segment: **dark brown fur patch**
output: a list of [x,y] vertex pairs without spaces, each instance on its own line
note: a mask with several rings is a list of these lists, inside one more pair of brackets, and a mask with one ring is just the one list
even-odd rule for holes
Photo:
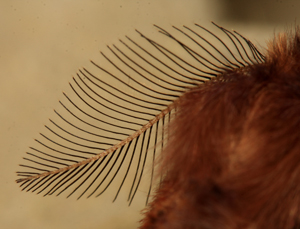
[[169,145],[164,154],[160,169],[164,171],[168,168],[166,177],[149,208],[141,228],[173,228],[238,229],[242,228],[255,229],[271,228],[286,229],[296,228],[299,222],[300,190],[300,32],[298,28],[296,31],[277,36],[269,45],[265,62],[240,69],[226,72],[215,79],[189,91],[181,97],[178,111],[169,131],[171,137]]

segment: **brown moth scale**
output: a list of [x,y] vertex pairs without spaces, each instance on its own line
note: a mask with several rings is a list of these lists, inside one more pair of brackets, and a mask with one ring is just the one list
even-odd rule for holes
[[[300,229],[299,211],[300,201],[300,69],[300,31],[298,27],[293,31],[278,35],[269,45],[264,55],[248,40],[238,33],[214,24],[222,37],[195,23],[195,29],[174,27],[176,36],[157,26],[160,33],[170,39],[171,49],[164,46],[138,32],[150,48],[146,48],[128,37],[117,46],[107,47],[113,57],[100,52],[108,64],[104,68],[91,60],[94,70],[81,69],[70,84],[73,95],[64,94],[65,100],[59,102],[63,110],[55,110],[56,119],[50,119],[50,124],[45,126],[46,130],[29,150],[21,165],[22,171],[17,172],[22,190],[41,193],[45,196],[69,192],[67,197],[79,192],[78,199],[84,196],[99,196],[110,187],[112,181],[120,183],[114,199],[127,187],[123,184],[129,180],[128,201],[130,205],[136,195],[147,166],[151,168],[148,192],[141,228],[148,228],[259,229]],[[109,64],[115,71],[106,70]]]

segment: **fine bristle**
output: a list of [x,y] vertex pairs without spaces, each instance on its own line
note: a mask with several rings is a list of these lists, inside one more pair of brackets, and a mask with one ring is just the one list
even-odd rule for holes
[[281,72],[285,71],[288,72],[299,72],[300,44],[300,27],[297,26],[296,28],[285,33],[281,33],[276,36],[273,41],[269,42],[268,47],[268,62],[272,63],[274,70]]

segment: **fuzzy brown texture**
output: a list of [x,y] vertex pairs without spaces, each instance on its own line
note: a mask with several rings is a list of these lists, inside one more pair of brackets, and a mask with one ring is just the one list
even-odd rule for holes
[[296,28],[296,32],[280,35],[269,44],[265,63],[251,66],[241,69],[227,72],[212,80],[188,92],[182,96],[176,117],[170,128],[171,139],[163,157],[160,170],[165,171],[168,167],[168,173],[143,219],[141,228],[168,228],[237,229],[245,228],[250,229],[286,229],[299,228],[300,198],[300,31]]

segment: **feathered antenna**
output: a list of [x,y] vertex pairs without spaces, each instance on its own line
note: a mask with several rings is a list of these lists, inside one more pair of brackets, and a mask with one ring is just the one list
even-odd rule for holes
[[[176,31],[184,35],[188,42],[182,41],[158,26],[159,32],[167,37],[184,52],[182,56],[167,48],[137,31],[153,48],[150,52],[127,36],[126,41],[120,40],[121,48],[115,45],[108,48],[113,58],[101,52],[102,56],[107,60],[107,64],[113,66],[115,71],[108,71],[106,67],[91,61],[94,66],[94,70],[83,69],[79,71],[70,86],[76,96],[63,93],[67,102],[59,101],[64,110],[60,112],[55,110],[59,121],[50,120],[50,125],[46,125],[46,132],[37,140],[39,147],[30,147],[30,151],[24,159],[26,163],[20,165],[24,170],[16,173],[21,177],[16,182],[21,184],[22,190],[42,193],[46,196],[55,194],[59,195],[65,191],[70,190],[68,197],[76,192],[80,193],[78,199],[84,196],[101,195],[115,179],[118,175],[122,177],[114,201],[128,178],[131,170],[134,174],[128,197],[129,205],[132,202],[143,177],[147,160],[152,164],[151,179],[147,199],[147,203],[153,184],[154,164],[155,160],[166,144],[168,134],[166,128],[169,124],[182,95],[201,84],[226,72],[245,67],[249,65],[263,63],[265,58],[254,46],[251,42],[237,33],[235,34],[215,24],[215,26],[230,39],[227,43],[210,31],[199,25],[192,29],[185,26],[181,29],[174,27]],[[119,173],[122,167],[125,167],[123,174]]]

